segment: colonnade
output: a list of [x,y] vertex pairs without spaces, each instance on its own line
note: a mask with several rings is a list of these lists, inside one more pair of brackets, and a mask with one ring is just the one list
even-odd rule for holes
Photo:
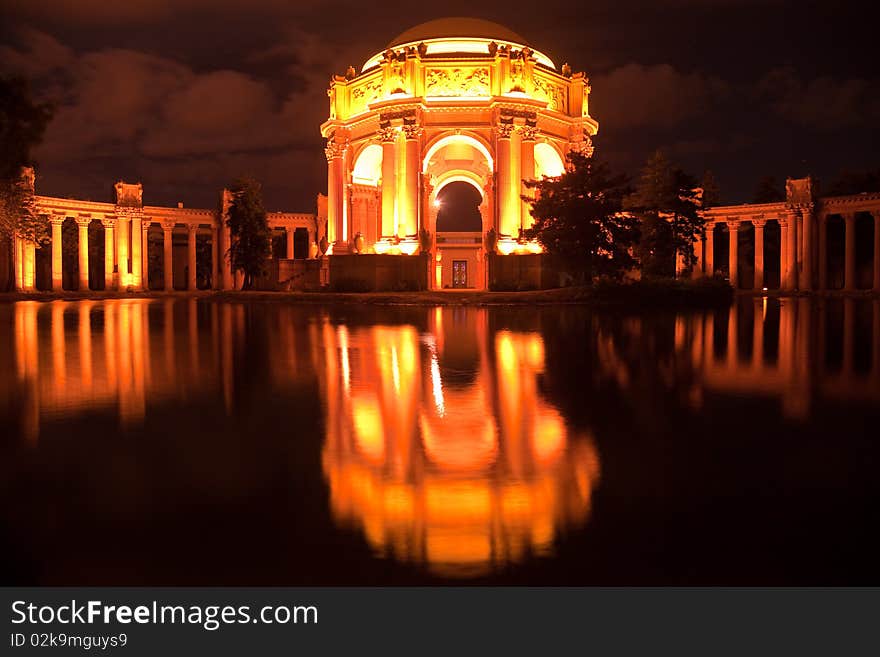
[[[77,226],[76,235],[77,289],[81,291],[98,290],[127,290],[138,291],[150,289],[149,233],[155,225],[162,230],[162,268],[152,274],[163,278],[163,289],[168,291],[174,290],[174,230],[186,230],[185,266],[188,272],[177,289],[198,290],[198,236],[203,235],[209,239],[211,266],[211,288],[221,290],[233,289],[242,279],[233,274],[228,255],[231,243],[230,231],[225,221],[231,194],[223,193],[223,212],[204,209],[145,206],[141,205],[142,185],[116,183],[117,203],[108,203],[40,196],[35,196],[38,215],[47,218],[50,243],[43,247],[50,250],[48,281],[40,288],[58,292],[64,290],[64,221],[73,220]],[[37,244],[17,237],[11,240],[15,290],[27,292],[37,291]],[[267,218],[271,228],[285,230],[287,240],[286,257],[294,258],[294,235],[297,228],[306,228],[310,243],[314,240],[317,221],[315,214],[271,212]],[[95,232],[89,233],[94,222],[99,222],[103,230],[103,280],[97,280],[92,268],[100,266],[100,261],[90,257],[90,241],[96,238]],[[315,257],[311,245],[307,257]]]
[[[761,290],[767,287],[765,272],[765,228],[768,221],[777,221],[780,231],[780,289],[788,291],[825,291],[830,289],[828,271],[828,218],[839,214],[843,219],[845,234],[843,291],[854,291],[858,289],[857,274],[856,220],[859,211],[838,212],[832,209],[813,212],[795,210],[776,213],[762,213],[750,216],[746,210],[749,205],[713,210],[707,217],[704,237],[696,243],[697,264],[694,271],[694,275],[714,275],[720,268],[716,262],[715,227],[725,225],[729,234],[728,253],[729,280],[735,288],[741,289],[739,271],[740,259],[738,238],[740,229],[749,223],[754,229],[754,290]],[[867,210],[873,216],[872,275],[871,291],[880,292],[880,208]],[[737,216],[718,217],[713,215],[726,213],[732,210]]]

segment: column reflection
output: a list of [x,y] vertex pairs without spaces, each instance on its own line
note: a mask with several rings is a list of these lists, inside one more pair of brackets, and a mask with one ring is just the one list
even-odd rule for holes
[[322,385],[326,401],[327,433],[322,462],[330,488],[331,510],[339,523],[360,528],[375,553],[425,567],[438,575],[456,577],[478,576],[524,560],[529,555],[551,554],[556,533],[588,520],[592,492],[599,478],[599,459],[591,438],[569,432],[560,414],[539,395],[536,381],[544,366],[543,342],[539,334],[501,330],[490,333],[486,310],[467,311],[463,329],[455,329],[454,310],[430,310],[428,331],[421,334],[412,326],[334,327],[326,320],[321,330],[324,351]]

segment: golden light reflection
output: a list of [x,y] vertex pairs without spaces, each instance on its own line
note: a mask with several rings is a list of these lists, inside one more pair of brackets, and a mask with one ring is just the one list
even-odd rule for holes
[[[177,396],[183,388],[211,389],[218,367],[202,367],[198,360],[198,327],[195,303],[180,307],[188,316],[188,344],[175,332],[173,302],[142,299],[121,299],[100,301],[19,302],[13,305],[15,358],[19,390],[22,397],[22,434],[35,443],[42,423],[48,419],[68,418],[103,408],[116,406],[121,426],[140,424],[146,416],[147,399],[159,400]],[[152,304],[162,304],[160,335],[154,338],[150,334],[149,311]],[[179,363],[174,355],[190,352],[187,363]],[[231,358],[230,341],[226,353]]]
[[[328,430],[323,453],[323,467],[330,489],[331,509],[339,524],[358,527],[375,553],[421,566],[440,576],[475,577],[525,560],[529,555],[549,555],[560,531],[587,523],[591,497],[599,478],[599,458],[590,437],[569,432],[560,414],[538,394],[536,380],[545,365],[541,335],[501,330],[491,337],[484,310],[475,311],[464,331],[478,337],[467,346],[457,331],[454,310],[436,309],[429,318],[433,332],[420,336],[412,326],[378,326],[349,329],[342,344],[340,332],[324,331],[325,371],[323,378]],[[358,351],[359,368],[351,371],[351,404],[336,389],[337,373],[352,350]],[[463,370],[459,358],[476,368],[470,381],[443,381],[444,367]]]

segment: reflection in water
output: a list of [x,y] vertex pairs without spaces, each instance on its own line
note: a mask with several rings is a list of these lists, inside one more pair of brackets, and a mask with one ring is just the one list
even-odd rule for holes
[[[537,393],[537,380],[544,367],[542,339],[538,333],[488,332],[486,310],[468,314],[467,321],[456,323],[453,310],[432,310],[427,332],[419,334],[413,326],[374,326],[352,329],[325,323],[323,347],[328,430],[322,459],[330,487],[332,512],[339,520],[361,528],[373,550],[400,560],[425,565],[435,573],[451,576],[473,576],[520,561],[530,554],[549,555],[557,531],[586,523],[592,490],[599,478],[599,460],[591,439],[568,432],[560,414]],[[449,384],[442,377],[445,350],[456,351],[455,358],[477,363],[473,381]]]
[[[716,525],[734,523],[745,538],[759,520],[765,537],[775,539],[775,562],[752,561],[768,581],[792,556],[788,540],[810,524],[803,509],[832,508],[823,521],[840,525],[823,536],[827,544],[862,527],[860,509],[874,492],[872,439],[880,400],[880,301],[845,299],[742,299],[728,311],[644,316],[605,315],[580,308],[521,310],[456,308],[362,309],[233,304],[191,299],[24,302],[0,306],[0,476],[8,485],[7,500],[29,500],[12,506],[8,541],[42,573],[57,542],[89,525],[130,537],[127,549],[159,555],[169,535],[189,531],[195,508],[252,528],[339,547],[352,561],[350,570],[316,557],[306,567],[352,584],[367,564],[393,563],[422,582],[438,577],[484,576],[505,582],[539,563],[556,564],[561,581],[578,571],[581,584],[597,581],[589,563],[619,583],[634,571],[667,583],[692,568],[696,582],[709,583],[723,559],[709,558],[732,541],[727,533],[713,551],[693,551]],[[302,582],[298,556],[287,551],[266,569],[291,574],[285,583]],[[57,581],[105,548],[93,543],[80,559],[50,570]],[[696,503],[701,499],[729,500],[724,523]],[[308,497],[274,508],[273,500],[307,489]],[[848,562],[857,564],[863,553],[847,542]],[[245,503],[263,485],[260,510]],[[381,584],[382,565],[363,580]],[[828,581],[849,581],[836,565]],[[819,501],[813,496],[817,479],[826,482]],[[189,538],[197,548],[204,525]],[[166,527],[163,517],[185,519]],[[786,581],[810,583],[803,575]],[[583,553],[597,545],[591,561]]]

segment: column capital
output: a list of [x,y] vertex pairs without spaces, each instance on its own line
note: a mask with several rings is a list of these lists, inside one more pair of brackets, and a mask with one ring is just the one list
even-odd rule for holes
[[876,221],[880,221],[880,209],[874,209],[876,210],[871,210],[871,213],[873,217]]
[[196,224],[187,224],[186,226],[188,233],[192,234],[196,232],[198,230],[199,226]]
[[750,220],[753,225],[755,228],[760,227],[762,228],[766,226],[767,219],[761,218],[751,218]]
[[161,224],[163,231],[167,232],[171,232],[174,228],[176,224],[175,222],[170,221],[166,221]]
[[332,160],[342,158],[347,148],[347,142],[339,142],[329,138],[324,150],[328,163]]
[[86,227],[91,223],[92,217],[80,217],[75,218],[77,225],[81,227],[85,226]]
[[729,231],[738,231],[741,225],[741,220],[737,219],[731,219],[726,221],[727,226]]
[[414,124],[403,124],[403,131],[405,135],[406,140],[416,140],[423,134],[423,129],[420,125]]
[[495,126],[495,131],[499,139],[509,139],[515,131],[515,125],[511,122],[503,122],[505,123],[500,123]]
[[113,217],[105,217],[100,220],[104,228],[115,228],[117,223],[117,218]]
[[394,127],[390,125],[386,125],[384,126],[380,126],[376,133],[381,142],[386,143],[391,143],[395,142],[398,134],[398,130]]
[[53,225],[58,225],[58,226],[62,225],[66,218],[67,217],[61,216],[54,215],[56,216],[50,216],[50,223]]
[[523,141],[535,141],[539,133],[539,131],[536,125],[532,125],[526,124],[518,128],[518,132],[519,132]]

